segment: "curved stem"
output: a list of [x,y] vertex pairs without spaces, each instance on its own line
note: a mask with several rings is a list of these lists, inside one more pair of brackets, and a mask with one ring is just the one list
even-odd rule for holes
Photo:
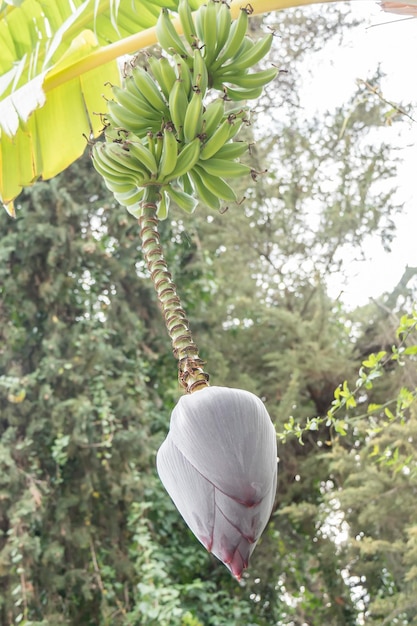
[[209,376],[202,368],[204,362],[199,358],[197,345],[194,343],[187,319],[166,262],[161,245],[158,229],[157,206],[160,197],[158,186],[152,186],[147,188],[147,196],[142,205],[142,214],[139,220],[141,229],[142,249],[157,295],[165,320],[166,327],[172,342],[174,356],[179,362],[179,381],[187,393],[191,393],[208,385]]

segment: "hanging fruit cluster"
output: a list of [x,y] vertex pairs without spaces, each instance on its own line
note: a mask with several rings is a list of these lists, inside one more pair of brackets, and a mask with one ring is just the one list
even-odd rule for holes
[[119,202],[138,218],[151,187],[158,188],[158,219],[166,218],[171,199],[186,212],[192,212],[199,200],[212,209],[220,209],[222,202],[237,202],[236,193],[225,179],[250,174],[251,168],[238,160],[248,149],[248,143],[234,140],[242,124],[249,121],[249,107],[238,105],[231,109],[228,101],[245,101],[259,97],[264,86],[276,76],[278,69],[272,68],[255,72],[249,72],[269,51],[273,37],[271,32],[255,43],[247,36],[249,5],[241,10],[237,19],[232,21],[229,7],[224,1],[210,0],[192,15],[188,0],[179,0],[178,12],[184,37],[178,36],[167,9],[162,10],[156,26],[157,39],[167,56],[149,58],[149,68],[135,67],[122,88],[113,86],[114,100],[108,102],[107,123],[104,141],[93,146],[93,164]]

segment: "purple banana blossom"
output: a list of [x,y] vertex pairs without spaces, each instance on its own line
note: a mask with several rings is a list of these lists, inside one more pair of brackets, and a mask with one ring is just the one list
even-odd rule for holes
[[170,430],[157,455],[157,469],[161,480],[186,523],[202,544],[228,567],[234,576],[239,579],[270,517],[275,497],[277,478],[277,456],[276,433],[269,416],[262,401],[250,392],[224,387],[208,387],[182,397],[172,412]]

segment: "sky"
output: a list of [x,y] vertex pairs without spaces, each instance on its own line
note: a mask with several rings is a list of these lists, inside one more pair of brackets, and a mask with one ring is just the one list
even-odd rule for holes
[[[415,63],[417,56],[417,18],[406,20],[397,15],[384,12],[376,2],[365,2],[353,0],[352,11],[361,22],[359,26],[348,30],[341,45],[330,44],[312,57],[306,65],[306,72],[302,92],[304,106],[314,111],[330,109],[347,101],[356,88],[356,79],[366,79],[373,75],[379,64],[386,76],[381,84],[384,97],[396,103],[415,103],[414,117],[417,121],[417,85]],[[397,198],[404,206],[404,212],[395,218],[397,234],[389,253],[385,252],[380,242],[372,238],[366,244],[367,254],[365,262],[349,262],[347,270],[348,279],[341,294],[340,277],[334,276],[329,281],[329,290],[333,297],[339,297],[351,308],[365,304],[372,298],[378,298],[384,292],[389,291],[397,284],[403,273],[406,265],[417,266],[417,122],[409,121],[384,128],[384,141],[401,146],[398,156],[403,162],[398,164],[398,176],[394,183],[399,187]],[[326,11],[326,4],[321,8]]]

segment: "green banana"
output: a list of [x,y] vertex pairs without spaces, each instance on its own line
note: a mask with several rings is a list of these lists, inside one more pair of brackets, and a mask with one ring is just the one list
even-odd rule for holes
[[148,147],[151,152],[155,158],[156,161],[156,142],[154,134],[150,130],[146,135],[146,139]]
[[226,178],[236,177],[240,177],[250,173],[251,169],[249,166],[238,162],[226,159],[216,158],[210,158],[212,159],[198,161],[198,165],[203,168],[205,172],[214,176],[218,176]]
[[220,150],[229,139],[230,133],[230,125],[234,123],[230,121],[227,117],[214,132],[209,138],[203,146],[201,150],[201,158],[204,160],[209,159]]
[[209,137],[213,134],[218,127],[225,115],[225,110],[224,101],[222,98],[218,98],[207,105],[206,109],[203,114],[203,132]]
[[179,80],[183,81],[183,85],[187,98],[189,97],[193,84],[191,71],[185,59],[176,53],[173,58],[176,64],[176,75]]
[[208,88],[208,75],[206,63],[202,56],[201,51],[195,48],[193,58],[193,86],[199,88],[203,98]]
[[216,76],[222,75],[230,69],[232,73],[235,72],[239,73],[252,67],[262,59],[269,51],[271,47],[273,39],[272,32],[253,44],[253,45],[247,52],[236,57],[230,60],[230,62],[225,64],[217,71]]
[[139,133],[145,133],[149,130],[153,130],[160,125],[160,121],[158,120],[141,117],[133,113],[114,101],[107,101],[107,111],[106,116],[113,125],[122,129]]
[[[250,37],[246,35],[243,39],[241,45],[232,60],[239,59],[241,55],[244,55],[251,51],[254,45],[254,43]],[[223,66],[221,66],[218,70],[220,72]]]
[[169,95],[176,78],[174,69],[166,57],[157,58],[151,55],[148,60],[152,73],[162,92],[167,102],[169,99]]
[[214,74],[218,68],[222,66],[227,60],[233,58],[239,49],[243,41],[247,31],[248,25],[248,10],[245,8],[241,8],[238,18],[232,22],[229,32],[229,35],[221,53],[211,65],[209,73]]
[[113,186],[117,189],[119,185],[122,186],[126,185],[129,189],[132,184],[132,181],[127,182],[123,177],[123,173],[116,172],[113,167],[108,167],[102,158],[100,151],[101,144],[94,144],[92,151],[92,157],[93,165],[96,170],[102,177],[107,187],[113,192]]
[[232,160],[238,158],[248,151],[249,145],[247,142],[241,141],[226,143],[215,155],[216,159],[230,159]]
[[138,177],[133,178],[132,172],[127,173],[124,167],[122,169],[119,164],[115,164],[105,153],[104,143],[100,143],[93,146],[92,154],[93,164],[98,173],[102,176],[107,187],[113,192],[117,192],[124,193],[129,191],[132,187],[136,187],[139,184]]
[[95,145],[93,149],[93,163],[95,168],[103,177],[108,187],[113,191],[115,185],[128,184],[136,186],[140,186],[145,180],[145,173],[138,168],[131,169],[132,164],[130,162],[128,168],[120,159],[119,154],[114,157],[109,154],[108,143],[101,143]]
[[140,99],[127,90],[117,86],[113,86],[112,90],[117,102],[123,107],[136,116],[139,117],[152,119],[154,116],[154,112],[147,106],[141,103]]
[[194,168],[189,174],[196,192],[202,202],[208,207],[214,210],[219,210],[221,206],[221,203],[218,195],[211,192],[206,186],[198,172]]
[[170,196],[173,201],[182,209],[188,213],[193,213],[198,203],[198,201],[191,195],[187,193],[182,190],[175,188],[171,184],[167,186],[166,191]]
[[204,44],[204,61],[208,69],[215,58],[217,37],[217,9],[218,3],[213,0],[208,0],[203,18],[203,36],[202,41]]
[[263,90],[263,86],[256,87],[249,89],[243,89],[233,88],[227,85],[224,89],[225,94],[228,99],[235,101],[241,101],[255,99],[259,98]]
[[128,213],[130,213],[134,218],[139,219],[143,212],[142,206],[143,202],[143,197],[141,201],[141,202],[138,203],[131,206],[129,206],[125,207]]
[[160,113],[163,116],[167,117],[169,113],[168,112],[167,104],[160,90],[148,71],[138,66],[133,69],[132,76],[136,86],[139,91],[148,102],[150,106]]
[[163,144],[163,132],[159,131],[156,135],[155,150],[155,158],[157,163],[159,163],[162,154]]
[[123,145],[124,147],[119,143],[115,143],[107,142],[104,146],[102,157],[105,159],[107,157],[109,163],[112,164],[117,172],[119,167],[128,176],[133,177],[139,186],[149,179],[149,172],[145,165],[131,152],[130,148],[125,141]]
[[167,218],[169,209],[170,202],[170,198],[167,193],[163,190],[161,190],[160,193],[160,199],[157,205],[157,216],[159,220],[163,220]]
[[229,36],[232,23],[230,9],[226,2],[220,2],[219,5],[217,15],[217,35],[216,44],[215,59],[219,56]]
[[126,207],[129,207],[140,202],[143,198],[144,192],[143,188],[136,188],[132,187],[131,191],[124,193],[114,192],[114,197],[118,202]]
[[158,179],[161,181],[172,173],[176,166],[178,157],[178,145],[174,130],[174,129],[171,125],[167,125],[164,129],[163,134],[163,142],[161,158],[160,157],[158,172]]
[[188,0],[180,0],[178,6],[178,13],[180,21],[182,28],[183,34],[190,47],[192,48],[196,47],[197,43],[197,38],[196,29],[194,23],[190,6]]
[[196,88],[188,104],[184,117],[183,128],[184,138],[186,142],[190,142],[202,131],[203,111],[202,95],[200,90]]
[[146,117],[153,118],[157,116],[159,121],[160,117],[159,114],[159,110],[155,109],[144,96],[141,92],[136,85],[132,74],[125,79],[124,87],[137,101],[137,105],[144,109],[148,111]]
[[156,24],[156,32],[157,38],[162,48],[170,55],[177,53],[186,57],[188,53],[170,18],[168,10],[163,7]]
[[199,159],[201,142],[198,137],[189,143],[184,145],[178,156],[176,166],[169,176],[167,182],[176,178],[178,178],[191,171]]
[[157,175],[158,167],[155,157],[152,153],[150,149],[144,145],[139,137],[135,138],[130,138],[124,144],[129,151],[129,154],[139,161],[140,164],[150,172],[153,177]]
[[200,44],[204,44],[204,34],[205,36],[204,28],[204,20],[207,7],[204,3],[198,9],[195,13],[195,26],[197,34]]
[[174,84],[169,97],[169,103],[170,117],[175,127],[179,139],[182,139],[183,131],[184,118],[188,105],[188,99],[184,87],[183,80],[177,79]]
[[244,121],[246,122],[247,121],[239,117],[238,117],[234,120],[233,124],[230,124],[229,133],[229,140],[233,139],[235,136],[239,131]]
[[195,171],[197,172],[206,188],[213,194],[215,194],[221,199],[226,201],[237,202],[237,197],[235,192],[232,188],[221,176],[209,174],[206,170],[197,165],[196,165],[192,171],[191,174]]
[[[221,75],[222,82],[227,82],[243,89],[253,89],[264,86],[275,78],[278,72],[277,67],[268,69],[253,73],[238,73],[236,74],[231,71]],[[214,86],[218,88],[218,81],[221,79],[216,79]]]
[[188,173],[186,173],[179,177],[179,181],[182,187],[183,191],[189,195],[193,195],[194,193],[194,189]]

